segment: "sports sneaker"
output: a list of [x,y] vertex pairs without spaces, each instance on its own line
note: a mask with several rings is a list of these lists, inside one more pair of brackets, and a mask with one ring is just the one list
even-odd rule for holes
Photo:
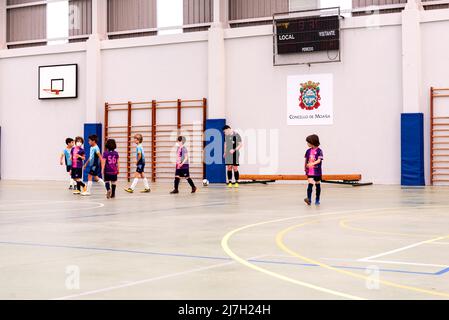
[[86,192],[82,192],[81,195],[84,196],[89,196],[92,194],[90,192],[84,191]]
[[151,189],[145,189],[139,192],[143,193],[150,193],[151,191]]
[[239,183],[234,183],[233,187],[235,188],[239,188]]
[[196,193],[197,189],[196,185],[195,187],[192,187],[192,189],[191,193]]
[[129,188],[125,188],[124,190],[129,193],[133,193],[135,191],[133,189]]
[[232,188],[233,187],[232,183],[228,183],[228,186],[227,184],[228,188]]
[[304,201],[306,204],[310,206],[311,204],[311,200],[307,198],[305,198]]
[[106,195],[107,199],[110,199],[112,196],[112,190],[108,190]]
[[170,194],[179,194],[179,190],[176,190],[176,189],[172,191],[171,190]]
[[76,188],[73,192],[74,195],[78,195],[82,193],[78,190]]
[[315,203],[315,205],[320,205],[320,200],[316,200]]

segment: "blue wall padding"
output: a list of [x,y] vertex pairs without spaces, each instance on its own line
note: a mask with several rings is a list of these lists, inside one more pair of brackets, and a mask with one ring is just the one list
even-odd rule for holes
[[[102,144],[103,140],[102,133],[103,133],[102,128],[102,124],[100,123],[95,123],[91,124],[87,123],[88,124],[84,124],[84,147],[86,154],[86,161],[88,160],[90,152],[90,146],[88,142],[88,137],[91,135],[96,134],[98,137],[98,145],[100,149],[101,153],[102,151]],[[87,182],[88,175],[89,165],[84,172],[83,176],[83,180]]]
[[405,186],[425,186],[424,158],[424,118],[422,113],[403,113],[401,116],[401,184]]
[[[223,153],[224,135],[222,131],[223,126],[227,124],[225,119],[207,119],[206,122],[206,131],[205,135],[206,147],[206,151],[208,150],[212,152],[205,152],[206,171],[205,174],[207,180],[211,183],[226,183],[226,170],[224,161],[223,157]],[[217,131],[220,132],[219,139],[221,140],[216,141],[218,137],[217,135]],[[213,143],[213,146],[217,146],[217,148],[210,149],[212,145]],[[217,163],[216,159],[222,159]]]

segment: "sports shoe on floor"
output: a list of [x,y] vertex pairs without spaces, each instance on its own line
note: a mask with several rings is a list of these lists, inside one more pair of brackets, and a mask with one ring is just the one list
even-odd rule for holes
[[197,189],[196,185],[194,188],[193,186],[191,193],[196,193]]
[[108,190],[106,195],[107,199],[110,199],[112,196],[112,190]]
[[228,183],[228,186],[227,184],[228,188],[232,188],[233,187],[232,183]]
[[78,195],[82,193],[78,190],[76,188],[73,192],[74,195]]
[[139,192],[143,193],[150,193],[151,191],[151,189],[145,189]]
[[135,191],[133,189],[129,188],[125,188],[124,190],[129,193],[133,193]]
[[84,196],[89,196],[92,194],[90,192],[84,191],[86,192],[82,192],[81,195]]
[[320,205],[320,200],[316,200],[315,203],[315,205]]
[[239,188],[239,183],[234,183],[233,187],[235,188]]
[[304,201],[306,204],[310,206],[311,204],[311,200],[307,198],[305,198]]
[[176,190],[176,189],[172,191],[171,190],[170,194],[179,194],[179,190]]

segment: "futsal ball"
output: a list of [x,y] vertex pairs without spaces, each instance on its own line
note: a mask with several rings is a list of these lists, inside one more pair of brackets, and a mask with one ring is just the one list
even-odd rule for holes
[[206,179],[204,179],[203,182],[203,186],[208,186],[209,185],[209,181]]

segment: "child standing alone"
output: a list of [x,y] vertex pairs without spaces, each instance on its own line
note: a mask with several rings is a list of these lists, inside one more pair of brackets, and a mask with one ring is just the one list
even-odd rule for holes
[[190,177],[189,166],[189,157],[187,148],[185,146],[186,138],[180,135],[177,140],[178,141],[176,145],[177,146],[177,150],[176,167],[174,185],[174,190],[170,194],[179,194],[179,187],[181,176],[185,178],[191,187],[192,189],[191,193],[194,193],[198,190],[193,181]]
[[318,136],[314,134],[307,137],[306,140],[309,148],[306,152],[305,157],[305,171],[308,179],[307,198],[304,199],[307,205],[311,205],[312,201],[312,197],[313,187],[315,184],[316,190],[316,195],[315,204],[320,206],[321,187],[322,175],[322,171],[323,151],[319,148],[320,144],[320,141]]
[[134,137],[134,142],[136,145],[136,170],[133,181],[130,187],[126,188],[125,191],[129,193],[133,193],[137,185],[139,178],[143,180],[145,190],[140,192],[145,193],[149,193],[151,192],[147,178],[146,179],[144,171],[145,165],[145,156],[142,144],[143,140],[143,136],[140,134],[136,134]]

